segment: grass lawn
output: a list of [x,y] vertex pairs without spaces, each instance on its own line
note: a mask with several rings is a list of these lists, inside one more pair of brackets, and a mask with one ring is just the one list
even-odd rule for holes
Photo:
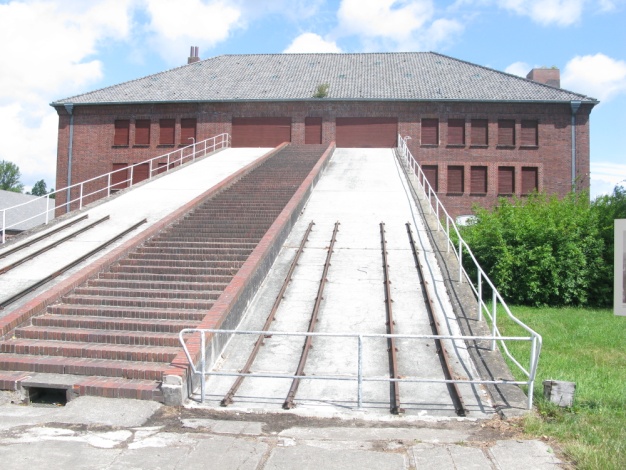
[[[581,469],[626,469],[626,317],[614,316],[612,310],[601,309],[513,307],[512,313],[543,336],[543,343],[535,388],[535,405],[539,413],[527,416],[524,421],[524,432],[534,436],[549,436],[555,438],[570,459]],[[544,400],[542,382],[548,379],[576,382],[576,391],[574,405],[571,409],[562,409]],[[524,358],[522,364],[528,364],[528,344],[510,342],[508,346],[517,358]],[[500,326],[502,334],[513,335],[521,333],[520,328],[510,322]],[[519,380],[526,380],[523,376],[512,369]]]

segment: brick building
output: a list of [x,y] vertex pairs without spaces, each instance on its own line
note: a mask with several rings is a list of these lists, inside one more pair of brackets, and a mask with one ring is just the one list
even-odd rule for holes
[[409,147],[452,215],[470,214],[472,204],[491,205],[502,195],[524,195],[536,189],[564,196],[572,187],[587,189],[589,185],[589,114],[598,101],[560,88],[557,69],[533,69],[525,79],[435,53],[307,54],[226,55],[200,61],[194,48],[186,66],[51,103],[59,115],[57,175],[56,187],[60,188],[164,153],[223,132],[231,133],[233,146],[269,147],[288,141],[298,144],[328,143],[335,140],[338,147],[395,147],[398,135],[410,137]]

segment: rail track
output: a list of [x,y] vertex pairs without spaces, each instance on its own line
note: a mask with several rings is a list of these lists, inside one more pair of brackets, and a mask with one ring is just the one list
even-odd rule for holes
[[[310,311],[308,316],[306,334],[296,332],[284,333],[285,325],[290,325],[289,316],[294,314],[289,308],[280,308],[286,296],[296,297],[300,292],[290,294],[297,270],[312,268],[316,263],[301,267],[303,251],[308,250],[307,244],[315,223],[311,221],[305,231],[262,328],[263,333],[257,336],[243,367],[232,370],[233,364],[224,364],[209,373],[216,381],[211,385],[207,385],[211,395],[216,397],[229,379],[232,384],[219,402],[221,406],[228,406],[238,401],[248,402],[264,394],[255,390],[254,382],[258,380],[279,380],[291,383],[288,392],[281,398],[277,392],[266,398],[266,402],[277,403],[281,400],[283,409],[292,409],[298,405],[299,383],[325,380],[351,380],[320,370],[319,366],[308,361],[312,347],[329,353],[324,328],[318,328],[323,317],[325,325],[333,320],[329,316],[340,314],[333,306],[330,298],[323,307],[325,285],[343,275],[341,270],[333,271],[331,264],[339,230],[339,222],[335,223],[328,245],[324,247],[326,255],[317,284],[317,292],[314,298],[310,295],[306,296]],[[381,222],[379,226],[382,268],[378,274],[383,287],[384,305],[376,308],[379,325],[376,331],[386,331],[376,340],[376,347],[370,347],[367,354],[378,356],[378,362],[386,354],[388,358],[387,378],[379,376],[368,380],[380,383],[385,381],[389,383],[388,411],[393,414],[403,414],[405,401],[412,406],[421,399],[415,396],[409,379],[404,389],[402,382],[414,374],[412,360],[419,363],[423,358],[415,357],[410,345],[399,341],[406,333],[394,318],[392,282],[391,278],[395,266],[389,261],[385,222]],[[406,223],[408,241],[402,251],[403,256],[412,256],[419,283],[413,283],[412,288],[421,292],[427,317],[426,323],[430,328],[429,335],[442,335],[449,334],[443,330],[433,311],[434,301],[431,297],[410,223]],[[440,339],[430,337],[429,342],[434,345],[442,369],[436,373],[449,382],[441,385],[447,388],[450,402],[458,416],[465,416],[467,412],[461,393],[456,383],[449,383],[459,377],[452,368],[451,353]],[[272,358],[272,350],[279,347],[273,341],[290,341],[292,352],[284,357],[292,364],[282,369],[279,356]],[[294,369],[295,344],[300,344],[301,351],[297,365]],[[364,360],[366,364],[371,359],[359,357],[357,366],[361,374]],[[274,328],[278,316],[284,316],[282,328]],[[239,391],[245,379],[251,379],[245,391]],[[338,397],[318,397],[322,401],[332,401]],[[268,363],[275,369],[280,368],[282,372],[268,371]],[[361,389],[359,384],[358,405],[362,404]],[[291,325],[299,323],[302,327],[304,321],[300,318]],[[240,350],[241,346],[231,344],[231,348]],[[304,400],[312,398],[309,389]],[[308,289],[312,289],[312,282],[309,275]],[[236,374],[234,382],[227,376]],[[386,341],[386,352],[383,348],[382,340]],[[227,349],[225,357],[231,356]]]

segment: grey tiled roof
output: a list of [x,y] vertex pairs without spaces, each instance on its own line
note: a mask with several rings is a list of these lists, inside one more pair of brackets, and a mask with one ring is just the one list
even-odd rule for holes
[[223,55],[180,67],[160,73],[54,102],[53,106],[67,103],[82,104],[97,104],[155,102],[239,101],[312,100],[314,92],[320,84],[330,84],[326,100],[435,100],[568,102],[574,100],[595,103],[594,98],[541,84],[519,77],[431,52],[407,52],[403,53]]

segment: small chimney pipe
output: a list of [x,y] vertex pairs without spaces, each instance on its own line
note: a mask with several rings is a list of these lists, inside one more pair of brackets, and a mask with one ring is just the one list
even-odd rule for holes
[[194,63],[199,61],[200,60],[199,55],[199,47],[197,46],[191,46],[190,51],[190,55],[188,58],[188,64]]

